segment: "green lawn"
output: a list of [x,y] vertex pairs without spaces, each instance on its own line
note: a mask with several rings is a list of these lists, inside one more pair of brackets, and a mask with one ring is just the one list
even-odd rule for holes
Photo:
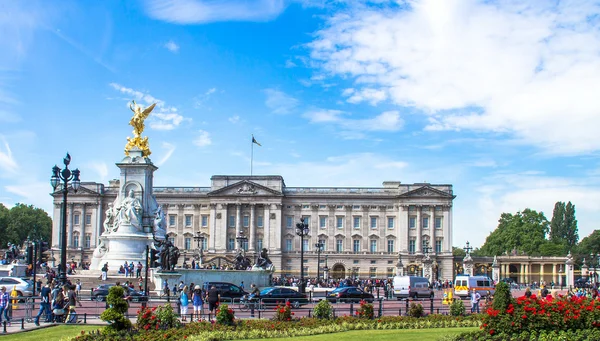
[[48,341],[60,340],[62,339],[67,340],[80,334],[82,330],[87,331],[95,330],[103,327],[102,326],[84,325],[61,325],[59,326],[44,328],[31,331],[5,335],[0,335],[0,341],[41,341],[39,340]]
[[381,330],[350,331],[346,332],[308,336],[303,337],[287,338],[260,339],[252,340],[244,340],[248,341],[266,340],[270,341],[327,341],[331,340],[340,341],[354,341],[366,339],[370,341],[394,341],[398,340],[407,341],[423,341],[436,340],[444,336],[478,330],[479,328],[474,327],[472,328],[442,328],[420,329]]

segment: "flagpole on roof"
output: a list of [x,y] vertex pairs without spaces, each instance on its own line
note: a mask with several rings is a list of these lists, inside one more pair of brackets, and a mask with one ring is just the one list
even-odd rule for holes
[[252,177],[253,173],[253,149],[254,143],[255,139],[254,141],[254,137],[252,134],[251,145],[251,170],[250,174]]

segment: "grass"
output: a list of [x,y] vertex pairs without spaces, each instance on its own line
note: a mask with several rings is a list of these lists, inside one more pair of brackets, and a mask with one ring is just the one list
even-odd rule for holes
[[266,341],[327,341],[331,340],[340,341],[353,341],[367,339],[370,341],[394,341],[398,340],[407,341],[422,341],[437,340],[444,336],[451,335],[478,330],[479,328],[474,327],[470,328],[442,328],[420,329],[379,330],[350,331],[346,332],[308,336],[291,338],[279,338],[265,339],[245,340],[248,341],[255,341],[259,340]]
[[103,326],[85,325],[60,325],[58,326],[50,327],[38,329],[26,332],[22,332],[0,336],[0,341],[36,341],[45,340],[43,341],[58,340],[72,338],[80,334],[82,330],[87,331],[97,330]]

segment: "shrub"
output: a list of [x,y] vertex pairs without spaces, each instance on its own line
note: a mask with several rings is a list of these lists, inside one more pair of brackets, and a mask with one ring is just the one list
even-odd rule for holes
[[138,311],[136,327],[140,330],[152,330],[176,328],[181,326],[181,324],[169,303],[164,305],[152,308],[143,308]]
[[453,316],[463,316],[465,313],[465,307],[463,301],[460,299],[456,299],[451,303],[450,308],[450,315]]
[[290,321],[292,317],[293,313],[291,311],[291,305],[289,301],[288,301],[283,305],[278,305],[275,309],[275,314],[273,318],[274,321]]
[[361,299],[360,303],[360,307],[357,309],[356,314],[359,318],[372,319],[374,318],[374,311],[373,304],[368,303]]
[[424,314],[424,310],[421,304],[417,304],[413,302],[414,303],[411,303],[409,308],[408,315],[412,317],[422,317]]
[[504,282],[501,282],[496,285],[495,290],[494,298],[492,304],[492,309],[497,310],[504,312],[508,308],[511,303],[513,303],[513,299],[508,284]]
[[325,299],[322,299],[314,308],[313,313],[315,318],[324,319],[331,319],[333,316],[333,309],[330,303]]
[[109,293],[106,299],[109,306],[101,315],[100,318],[104,321],[108,322],[109,324],[106,328],[107,333],[124,330],[131,328],[132,325],[129,319],[124,316],[128,309],[128,304],[124,298],[124,288],[120,286],[114,286],[109,289]]
[[234,325],[234,320],[235,318],[233,310],[229,308],[227,304],[220,304],[216,312],[216,322],[217,324],[230,326]]

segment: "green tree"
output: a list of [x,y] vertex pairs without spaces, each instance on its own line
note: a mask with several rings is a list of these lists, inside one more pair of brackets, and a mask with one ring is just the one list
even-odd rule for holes
[[[6,225],[5,234],[6,238],[2,238],[2,247],[6,246],[5,242],[9,242],[20,245],[29,237],[32,239],[41,239],[46,241],[50,241],[52,228],[52,220],[45,211],[39,208],[33,207],[35,206],[18,203],[8,211],[8,221]],[[0,207],[0,217],[2,214],[2,210]]]
[[132,325],[129,319],[125,317],[125,314],[128,310],[128,303],[123,297],[125,292],[123,287],[119,286],[114,286],[109,289],[109,293],[106,299],[109,306],[101,315],[100,318],[104,321],[108,322],[109,324],[106,328],[106,332],[115,332],[131,328]]
[[560,201],[555,203],[553,214],[550,225],[550,240],[555,243],[562,243],[564,235],[565,227],[565,203]]
[[[0,236],[6,236],[6,231],[8,226],[9,218],[9,214],[10,210],[2,204],[0,202]],[[0,241],[0,248],[6,248],[8,240],[8,238],[1,238]]]
[[479,255],[486,255],[491,256],[509,253],[513,250],[520,252],[524,252],[529,255],[536,256],[541,254],[541,247],[547,242],[546,238],[549,228],[549,223],[544,214],[527,208],[521,212],[517,212],[516,214],[502,213],[499,222],[498,226],[486,239],[486,241],[479,251]]
[[569,251],[575,248],[579,239],[578,232],[577,221],[575,217],[575,206],[570,202],[566,203],[562,202],[556,202],[554,207],[553,216],[550,225],[550,241],[555,244],[563,246],[563,254],[565,254]]
[[466,253],[463,248],[455,247],[452,248],[453,254],[453,256],[457,256],[464,257],[466,256]]
[[590,235],[582,239],[580,243],[578,244],[577,249],[575,253],[584,257],[589,257],[587,256],[593,253],[596,254],[600,254],[600,230],[594,230]]
[[565,211],[565,233],[564,237],[568,248],[574,248],[577,244],[579,239],[578,232],[577,221],[575,217],[575,206],[569,201],[566,206]]

